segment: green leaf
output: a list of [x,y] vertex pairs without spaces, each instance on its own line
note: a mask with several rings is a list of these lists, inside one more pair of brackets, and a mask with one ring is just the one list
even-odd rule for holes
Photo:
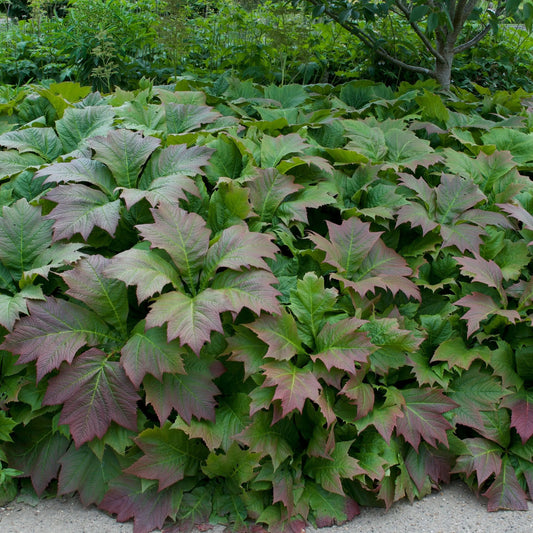
[[220,113],[207,106],[188,104],[180,104],[169,102],[164,105],[166,120],[166,129],[168,134],[175,134],[187,132],[195,130],[206,124],[212,123],[216,120],[221,117]]
[[104,275],[121,280],[128,285],[137,285],[136,293],[139,303],[151,297],[157,292],[161,292],[167,284],[171,284],[175,287],[181,287],[181,282],[175,269],[170,263],[155,250],[149,250],[134,248],[115,255],[107,264],[104,269]]
[[218,454],[211,452],[207,458],[205,466],[202,466],[202,470],[208,477],[213,478],[221,477],[225,478],[226,483],[229,488],[237,491],[241,488],[243,484],[248,482],[256,476],[255,471],[260,465],[259,463],[260,453],[251,453],[247,450],[243,450],[236,442],[233,442],[224,454]]
[[[449,112],[439,95],[428,91],[424,89],[423,93],[415,98],[415,100],[420,107],[422,112],[422,118],[425,120],[429,120],[436,119],[445,122],[449,119]],[[418,6],[413,9],[411,16],[418,10],[418,13],[421,19],[423,17],[428,9],[427,4],[422,6]],[[415,22],[419,19],[417,19],[412,22]],[[422,14],[421,11],[425,11]]]
[[533,134],[529,133],[524,133],[516,129],[510,128],[492,128],[489,132],[482,135],[482,140],[485,145],[495,145],[497,150],[504,151],[508,151],[512,154],[514,161],[520,165],[526,165],[533,162]]
[[266,135],[262,138],[260,155],[261,163],[261,167],[265,169],[274,167],[289,155],[294,154],[300,154],[309,146],[305,140],[296,133],[292,133],[287,135],[281,135],[274,137]]
[[218,449],[222,449],[226,452],[235,445],[234,436],[244,430],[250,423],[250,398],[248,394],[240,393],[234,394],[226,394],[220,397],[216,409],[214,421],[205,419],[199,420],[191,418],[187,424],[182,418],[178,417],[172,425],[172,428],[180,429],[186,433],[190,438],[199,438],[204,441],[209,450],[214,451]]
[[16,149],[20,153],[30,152],[39,155],[47,161],[52,161],[63,153],[63,147],[53,128],[34,128],[32,127],[5,133],[0,136],[0,145],[10,149]]
[[116,184],[110,172],[106,166],[98,161],[83,157],[66,162],[54,163],[43,168],[35,173],[35,178],[46,176],[44,183],[54,183],[83,182],[94,185],[110,197],[112,195]]
[[348,497],[326,491],[320,485],[307,481],[305,485],[305,489],[302,498],[308,501],[314,517],[317,527],[330,527],[336,525],[341,525],[346,522],[353,519],[359,512],[359,506],[355,501]]
[[447,396],[455,402],[459,406],[453,410],[453,422],[476,428],[483,428],[484,424],[480,412],[483,411],[493,411],[497,409],[500,401],[504,397],[510,393],[502,385],[500,381],[492,375],[492,372],[481,370],[477,365],[471,367],[451,383]]
[[427,5],[419,5],[414,7],[413,8],[409,15],[409,22],[414,23],[416,23],[423,19],[428,12],[429,10],[429,6]]
[[268,347],[267,352],[262,357],[272,358],[278,360],[289,360],[295,355],[302,352],[302,346],[298,336],[297,326],[293,316],[283,311],[279,316],[264,315],[248,326]]
[[311,355],[312,361],[321,360],[328,370],[334,367],[345,371],[350,375],[354,375],[356,371],[355,362],[363,364],[368,362],[368,358],[374,347],[367,336],[366,332],[357,331],[364,322],[356,318],[347,318],[334,323],[326,323],[316,338],[316,353]]
[[0,180],[21,172],[27,169],[39,167],[47,162],[44,159],[38,155],[31,153],[19,153],[18,151],[10,150],[5,151],[0,151]]
[[268,454],[271,458],[274,469],[277,469],[282,462],[294,453],[293,448],[296,444],[298,440],[298,434],[293,424],[287,419],[283,419],[272,425],[272,414],[265,411],[260,411],[253,416],[251,424],[240,433],[234,436],[237,441],[249,446],[251,452],[261,454],[261,458]]
[[247,182],[247,185],[250,190],[250,200],[255,212],[264,221],[271,222],[277,210],[286,197],[300,190],[302,186],[294,182],[294,178],[280,173],[275,169],[270,168],[266,169],[258,169],[256,176]]
[[21,425],[16,431],[14,443],[10,443],[5,446],[7,459],[10,466],[23,472],[25,476],[31,476],[32,485],[39,496],[43,493],[52,479],[56,478],[60,465],[59,461],[66,451],[70,444],[69,440],[52,429],[52,420],[45,415],[32,419],[27,425]]
[[106,135],[112,128],[115,113],[113,107],[106,105],[101,106],[89,106],[82,108],[67,108],[62,118],[55,123],[56,129],[65,151],[69,152],[86,146],[86,142],[89,138],[101,135]]
[[304,473],[312,478],[327,491],[344,496],[345,494],[341,483],[341,479],[352,479],[357,475],[364,475],[366,472],[359,466],[358,461],[349,455],[349,450],[354,441],[345,441],[343,442],[337,442],[334,449],[330,454],[331,458],[327,459],[319,457],[311,457],[306,462]]
[[324,289],[324,278],[318,277],[312,272],[307,272],[302,279],[297,281],[297,288],[290,291],[290,309],[298,319],[300,328],[300,334],[307,345],[312,346],[319,332],[322,328],[324,324],[326,316],[333,311],[337,297],[337,291],[333,288]]
[[439,345],[434,354],[432,361],[444,361],[448,363],[448,369],[459,368],[468,370],[474,361],[478,359],[487,362],[490,356],[490,350],[484,346],[475,346],[471,348],[467,347],[461,338],[457,337],[452,339],[447,340]]
[[121,364],[132,383],[138,389],[144,377],[148,373],[161,380],[165,372],[181,374],[185,373],[182,356],[184,352],[178,341],[167,341],[167,334],[165,328],[146,328],[144,319],[136,325],[132,332],[131,336],[121,351]]
[[190,291],[195,291],[200,269],[209,245],[210,232],[207,228],[204,220],[198,215],[194,213],[188,213],[175,205],[162,204],[157,208],[151,210],[155,223],[138,225],[137,227],[144,239],[150,241],[152,248],[161,248],[167,252],[188,285]]
[[170,428],[168,423],[161,428],[145,429],[134,441],[145,454],[123,472],[147,479],[154,479],[159,481],[159,490],[161,491],[188,476],[196,476],[200,469],[200,464],[207,456],[207,450],[201,441],[195,439],[191,440],[182,431]]
[[126,323],[128,316],[128,309],[127,288],[122,281],[105,277],[104,272],[109,265],[110,260],[100,255],[91,255],[78,262],[73,269],[61,274],[68,287],[65,293],[84,303],[97,314],[100,318],[120,332],[124,339],[127,335]]
[[161,143],[160,139],[152,137],[145,137],[141,134],[124,129],[110,131],[106,137],[100,136],[91,138],[87,143],[95,152],[94,159],[103,163],[110,169],[117,184],[122,187],[133,188],[137,185],[137,181],[142,168],[152,153]]
[[0,220],[0,259],[5,267],[12,271],[16,279],[20,279],[23,272],[30,269],[38,256],[51,245],[51,229],[53,222],[45,219],[41,215],[41,208],[30,205],[25,199],[20,199],[10,207],[4,206]]
[[12,431],[18,424],[16,421],[9,417],[7,415],[5,411],[0,411],[0,441],[14,442],[13,441],[10,435]]
[[207,177],[212,184],[216,183],[220,177],[226,177],[233,180],[239,178],[243,169],[243,159],[239,150],[231,138],[223,134],[216,137],[218,138],[207,145],[207,146],[216,150],[209,160],[209,164],[206,168],[206,173]]
[[77,491],[83,505],[99,504],[108,489],[108,482],[121,473],[119,462],[115,454],[108,449],[105,450],[104,455],[99,459],[86,444],[78,448],[70,447],[60,460],[61,466],[58,481],[58,494],[63,495]]
[[0,294],[0,324],[5,327],[8,331],[12,331],[14,324],[21,314],[28,314],[27,303],[27,299],[36,300],[45,300],[42,290],[39,286],[27,285],[21,291],[12,296],[10,295]]
[[177,292],[166,293],[158,297],[151,307],[146,319],[147,326],[151,328],[167,323],[167,338],[169,342],[178,337],[182,345],[188,344],[197,355],[204,344],[210,340],[211,332],[216,331],[223,334],[222,322],[219,314],[227,310],[226,299],[222,292],[214,290],[208,288],[193,297]]

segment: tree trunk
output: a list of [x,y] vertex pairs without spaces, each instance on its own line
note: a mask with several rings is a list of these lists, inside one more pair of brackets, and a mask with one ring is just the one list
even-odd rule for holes
[[451,80],[451,73],[452,65],[454,57],[453,49],[443,50],[439,50],[441,56],[444,60],[436,59],[435,64],[435,71],[434,71],[436,80],[438,81],[442,88],[446,90],[450,88]]

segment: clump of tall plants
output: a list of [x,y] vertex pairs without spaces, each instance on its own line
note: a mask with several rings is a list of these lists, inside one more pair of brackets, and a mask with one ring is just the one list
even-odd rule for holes
[[4,89],[0,143],[0,404],[0,483],[5,501],[23,484],[38,493],[78,494],[82,502],[116,514],[119,521],[133,520],[136,533],[162,528],[169,532],[217,523],[241,530],[258,526],[273,531],[339,524],[356,517],[362,504],[389,507],[400,498],[418,499],[458,475],[486,498],[489,510],[526,509],[533,491],[533,404],[531,246],[533,239],[531,96],[523,92],[491,94],[479,86],[476,94],[457,89],[444,96],[431,83],[403,84],[397,92],[376,83],[263,86],[225,76],[212,83],[183,78],[168,86],[155,86],[145,79],[135,91],[119,89],[105,95],[72,83]]

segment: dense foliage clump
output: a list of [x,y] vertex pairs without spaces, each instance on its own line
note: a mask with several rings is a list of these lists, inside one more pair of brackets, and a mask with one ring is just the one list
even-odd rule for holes
[[216,521],[240,530],[256,523],[276,532],[310,523],[322,526],[341,523],[356,516],[360,505],[390,505],[402,498],[421,498],[456,474],[486,496],[489,509],[525,509],[533,493],[532,342],[533,136],[532,97],[522,91],[492,93],[478,86],[476,95],[456,88],[443,97],[432,82],[402,85],[396,93],[384,85],[361,81],[343,85],[263,86],[225,76],[210,84],[183,78],[169,86],[155,86],[143,79],[140,89],[102,94],[74,83],[1,88],[0,119],[0,370],[0,484],[4,499],[13,498],[19,484],[38,492],[78,493],[84,505],[96,504],[122,521],[134,518],[136,533],[166,526],[168,532]]

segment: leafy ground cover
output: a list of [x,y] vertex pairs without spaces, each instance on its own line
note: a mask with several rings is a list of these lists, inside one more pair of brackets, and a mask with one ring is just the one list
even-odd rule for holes
[[531,248],[533,241],[533,98],[522,91],[492,93],[478,86],[476,95],[459,89],[439,95],[433,82],[402,84],[396,93],[381,84],[361,81],[343,85],[267,86],[224,76],[211,84],[183,78],[171,86],[155,86],[143,79],[138,90],[101,95],[74,83],[1,88],[0,112],[0,305],[1,343],[0,482],[6,501],[29,479],[36,494],[78,492],[84,505],[96,504],[122,521],[133,518],[136,533],[163,527],[169,533],[216,521],[241,531],[255,524],[272,531],[299,530],[308,522],[322,527],[353,519],[362,504],[389,506],[401,498],[421,498],[456,474],[488,498],[488,510],[525,509],[533,493],[533,366]]

